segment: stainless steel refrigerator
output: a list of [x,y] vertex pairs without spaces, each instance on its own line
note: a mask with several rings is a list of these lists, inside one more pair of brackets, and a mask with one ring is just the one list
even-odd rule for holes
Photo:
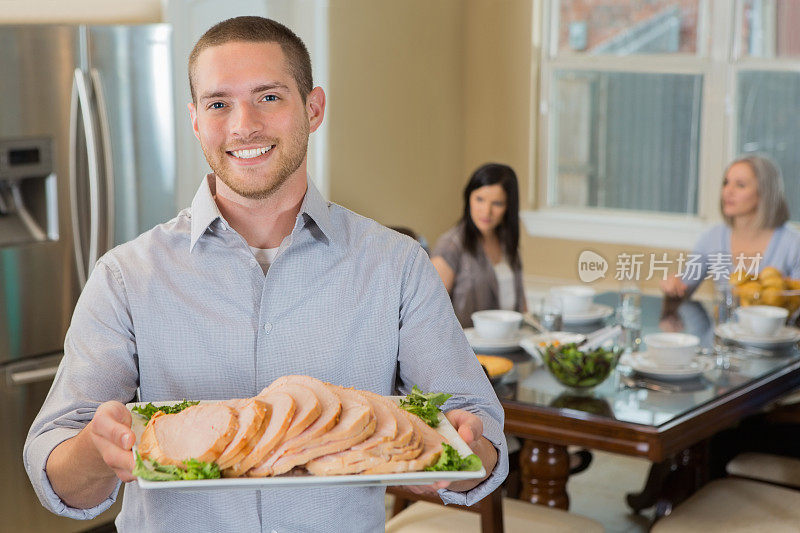
[[26,434],[48,391],[63,351],[64,336],[81,288],[98,257],[113,246],[175,216],[175,152],[170,25],[158,24],[135,26],[0,26],[0,429],[0,531],[82,531],[114,519],[115,509],[88,523],[53,516],[39,504],[22,466],[22,448]]

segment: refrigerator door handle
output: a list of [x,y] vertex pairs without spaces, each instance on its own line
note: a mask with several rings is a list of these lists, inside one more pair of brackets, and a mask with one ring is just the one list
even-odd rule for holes
[[99,118],[105,169],[106,200],[103,212],[106,217],[106,241],[103,247],[102,254],[112,248],[114,244],[114,224],[115,220],[114,211],[114,167],[107,105],[100,73],[96,68],[92,68],[90,72],[97,104],[97,114]]
[[[73,95],[71,107],[70,178],[72,217],[78,276],[81,288],[85,285],[88,275],[98,258],[99,222],[99,190],[100,184],[97,137],[94,120],[91,112],[89,90],[85,74],[79,67],[74,70],[73,87]],[[90,232],[89,239],[88,262],[84,262],[84,252],[83,245],[80,241],[78,218],[77,157],[77,132],[78,106],[83,124],[88,155],[88,167],[90,206]]]
[[21,371],[10,373],[8,379],[11,385],[21,385],[52,380],[58,371],[59,365],[57,365],[31,370]]

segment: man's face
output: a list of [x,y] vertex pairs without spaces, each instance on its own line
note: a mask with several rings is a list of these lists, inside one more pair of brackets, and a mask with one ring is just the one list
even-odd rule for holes
[[324,95],[318,87],[310,93],[305,104],[291,75],[282,48],[276,43],[231,42],[204,50],[197,59],[194,74],[196,104],[189,104],[193,128],[209,164],[219,179],[240,196],[252,199],[267,198],[292,176],[305,180],[305,163],[309,133],[320,125],[324,108]]

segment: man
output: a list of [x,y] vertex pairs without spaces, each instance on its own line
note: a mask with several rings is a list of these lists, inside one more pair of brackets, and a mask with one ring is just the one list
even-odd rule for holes
[[[188,210],[134,240],[111,251],[98,262],[80,298],[65,343],[65,357],[49,395],[30,432],[24,454],[26,469],[42,502],[54,512],[77,518],[91,518],[112,504],[121,481],[132,481],[130,416],[122,403],[133,399],[138,386],[141,400],[219,399],[252,396],[282,374],[307,374],[329,382],[387,394],[419,385],[423,390],[453,392],[447,416],[492,473],[487,480],[454,483],[440,494],[446,502],[471,504],[495,489],[507,473],[507,457],[502,430],[502,410],[460,330],[442,283],[417,243],[323,199],[306,175],[307,136],[322,124],[326,99],[321,87],[312,88],[310,61],[303,43],[285,27],[267,19],[240,16],[212,27],[197,43],[188,63],[193,100],[189,107],[194,132],[214,173],[207,176]],[[343,487],[195,492],[142,490],[130,483],[116,524],[121,531],[380,531],[384,523],[383,489]]]

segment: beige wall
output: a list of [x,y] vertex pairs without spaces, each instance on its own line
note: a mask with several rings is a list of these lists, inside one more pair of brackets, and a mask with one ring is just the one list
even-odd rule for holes
[[0,24],[19,23],[137,23],[158,22],[162,21],[162,9],[161,0],[132,0],[128,1],[112,0],[0,0]]
[[460,0],[408,0],[401,2],[376,2],[372,0],[351,0],[346,2],[332,2],[330,9],[330,79],[328,108],[330,189],[330,199],[386,225],[407,225],[430,240],[434,239],[457,219],[460,208],[459,194],[462,183],[463,130],[462,101],[464,97],[462,39],[464,16]]

